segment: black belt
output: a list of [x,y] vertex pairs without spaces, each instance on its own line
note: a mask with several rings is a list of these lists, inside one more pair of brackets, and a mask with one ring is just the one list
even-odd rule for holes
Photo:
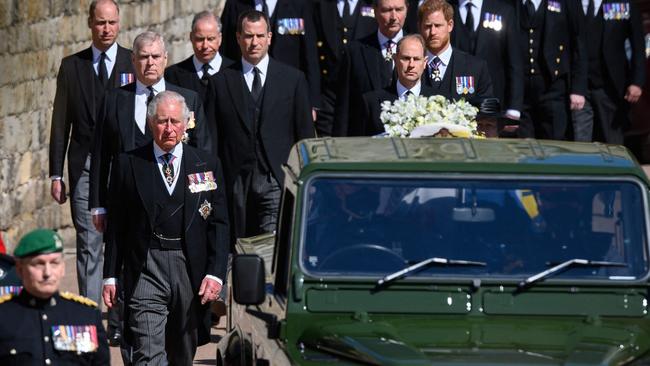
[[150,248],[156,249],[160,249],[181,250],[182,248],[182,238],[173,238],[165,237],[164,235],[153,232],[152,236],[152,240],[150,244]]

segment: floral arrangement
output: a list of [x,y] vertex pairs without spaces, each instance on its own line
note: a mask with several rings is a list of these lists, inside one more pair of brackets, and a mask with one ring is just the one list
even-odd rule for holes
[[477,130],[476,116],[479,110],[465,100],[449,101],[444,97],[439,95],[429,97],[409,95],[405,101],[400,100],[382,102],[380,118],[389,137],[421,137],[425,136],[458,137],[478,137],[482,135]]

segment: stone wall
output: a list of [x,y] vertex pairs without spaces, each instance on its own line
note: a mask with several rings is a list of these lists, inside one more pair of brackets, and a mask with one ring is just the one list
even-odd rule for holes
[[[61,58],[90,46],[90,32],[87,26],[87,11],[90,0],[0,0],[0,105],[0,232],[10,252],[23,233],[37,227],[46,227],[58,229],[68,246],[73,245],[74,230],[71,221],[69,203],[58,206],[49,195],[48,150],[52,107],[56,86],[56,77]],[[166,38],[170,64],[180,61],[193,52],[188,38],[193,13],[212,8],[220,14],[223,0],[160,0],[128,1],[120,1],[121,25],[119,43],[130,48],[133,38],[142,31],[152,29],[163,33]]]

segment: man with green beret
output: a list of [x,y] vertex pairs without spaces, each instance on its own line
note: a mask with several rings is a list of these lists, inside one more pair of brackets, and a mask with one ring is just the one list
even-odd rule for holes
[[101,315],[95,302],[84,297],[65,292],[59,292],[59,287],[65,272],[62,241],[59,235],[52,230],[38,229],[30,232],[21,239],[14,252],[17,273],[23,284],[23,290],[18,294],[6,294],[0,298],[0,365],[110,365],[110,358],[105,330],[101,322]]

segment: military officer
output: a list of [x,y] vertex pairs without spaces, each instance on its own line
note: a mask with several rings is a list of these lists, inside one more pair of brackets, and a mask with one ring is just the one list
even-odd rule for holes
[[0,298],[0,365],[110,365],[110,358],[105,331],[101,322],[101,315],[95,302],[84,297],[65,292],[59,292],[59,286],[65,271],[62,240],[54,231],[43,229],[37,229],[25,235],[20,241],[14,253],[17,272],[23,283],[24,288],[18,295],[6,294]]

